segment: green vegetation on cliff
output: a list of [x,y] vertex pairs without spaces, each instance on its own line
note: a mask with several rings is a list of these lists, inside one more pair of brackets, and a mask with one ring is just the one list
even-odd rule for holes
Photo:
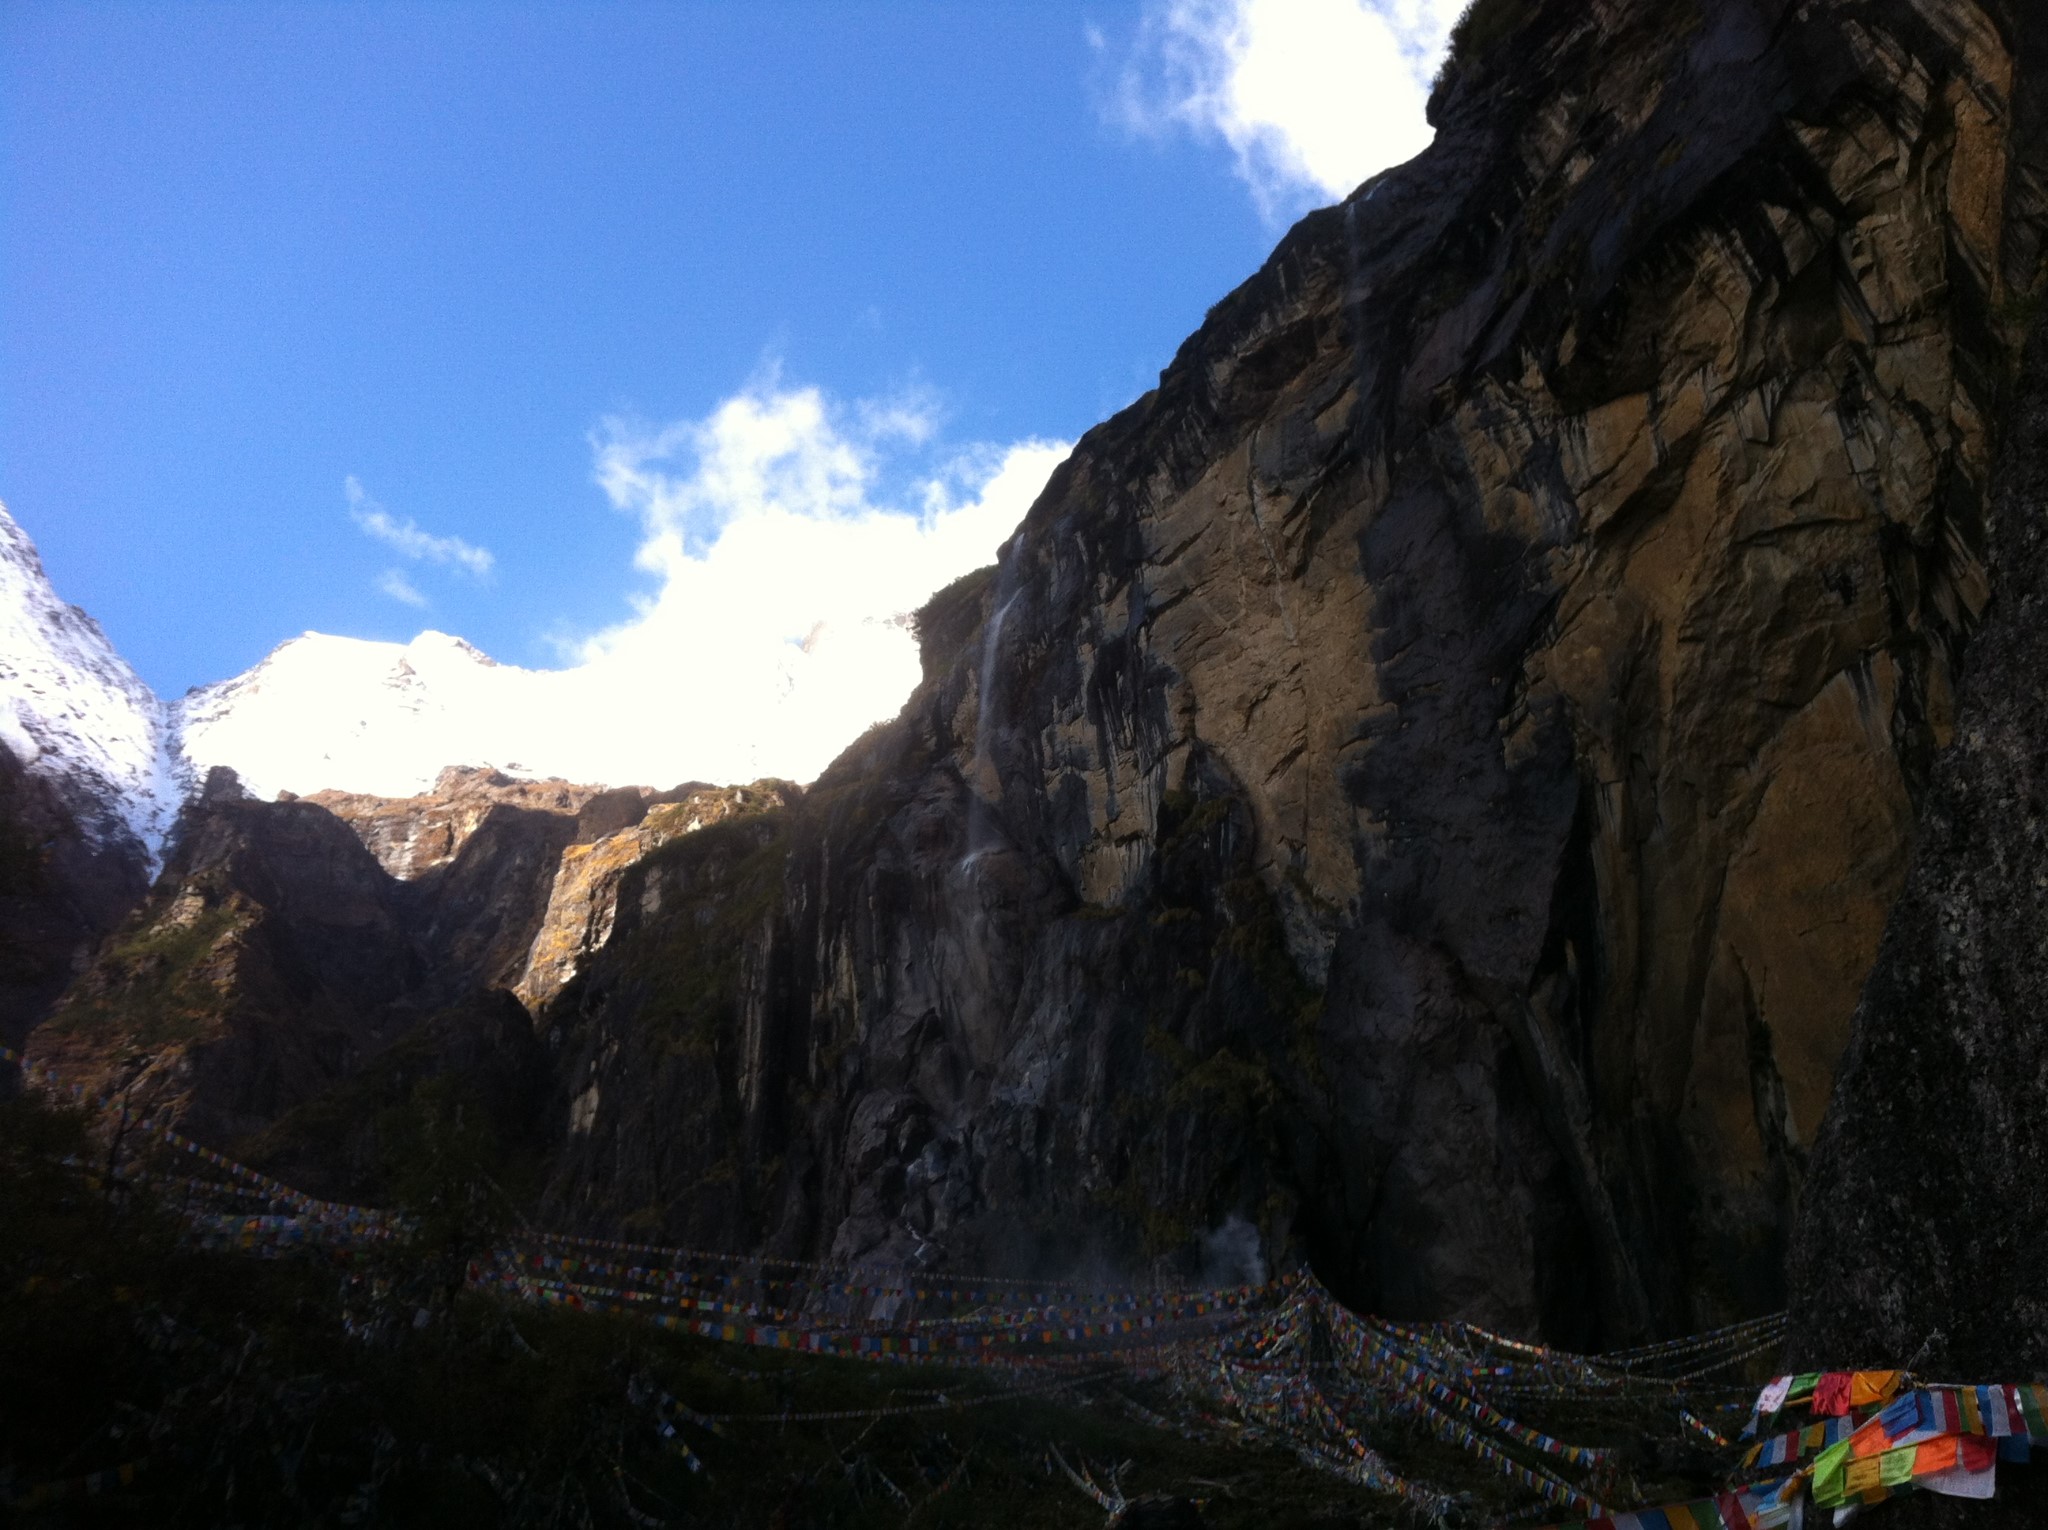
[[252,920],[251,911],[232,898],[217,905],[201,907],[185,920],[164,919],[123,935],[101,957],[87,983],[74,988],[45,1025],[53,1036],[118,1036],[133,1049],[194,1041],[222,1022],[229,995],[227,963],[232,959],[232,938]]

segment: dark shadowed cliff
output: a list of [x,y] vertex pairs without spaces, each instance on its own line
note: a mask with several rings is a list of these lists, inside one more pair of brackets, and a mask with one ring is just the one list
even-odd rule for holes
[[[1993,607],[1972,651],[1952,749],[1940,759],[1927,795],[1913,869],[1866,988],[1807,1185],[1791,1262],[1794,1363],[1910,1365],[1925,1375],[2024,1380],[2048,1376],[2048,1111],[2048,968],[2041,936],[2048,923],[2048,716],[2039,681],[2048,664],[2048,519],[2048,335],[2036,335],[2014,410],[1988,531]],[[2039,1524],[2048,1514],[2048,1484],[2022,1471],[1996,1520],[1974,1505],[1918,1509],[1924,1523]]]
[[[1583,1345],[1777,1306],[1791,1212],[1953,709],[1964,652],[1986,608],[1987,487],[2041,273],[2040,20],[1987,0],[1481,0],[1435,101],[1436,146],[1299,225],[1184,346],[1154,391],[1083,438],[990,571],[941,592],[920,616],[926,677],[901,714],[770,809],[577,831],[573,811],[499,806],[405,906],[415,994],[513,988],[545,1055],[546,1221],[719,1247],[1046,1272],[1159,1269],[1218,1278],[1303,1252],[1348,1300],[1398,1316],[1458,1315]],[[255,865],[273,833],[315,834],[310,803],[222,808]],[[204,1086],[192,1106],[259,1127],[281,1099]],[[129,937],[160,927],[204,868],[187,855]],[[366,992],[360,1056],[390,1046],[396,1008]]]
[[0,744],[0,1043],[17,1047],[89,963],[95,946],[133,910],[148,890],[148,864],[140,844],[92,834],[62,790],[26,769]]
[[688,827],[781,800],[778,790],[687,788],[664,794],[511,781],[486,770],[448,769],[432,794],[398,800],[336,794],[266,803],[247,799],[230,772],[217,769],[179,821],[164,873],[146,902],[109,940],[31,1042],[36,1062],[261,1161],[319,1192],[375,1195],[382,1169],[377,1117],[423,1079],[452,1074],[484,1100],[504,1137],[531,1146],[544,1121],[545,1067],[528,1012],[513,995],[560,982],[596,919],[609,919],[605,865]]

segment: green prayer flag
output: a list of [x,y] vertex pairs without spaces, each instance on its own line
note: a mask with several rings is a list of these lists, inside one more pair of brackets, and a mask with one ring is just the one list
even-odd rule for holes
[[1984,1435],[1987,1429],[1975,1388],[1958,1388],[1956,1394],[1960,1410],[1964,1432],[1973,1435]]
[[1813,1468],[1812,1489],[1814,1502],[1817,1506],[1830,1507],[1840,1505],[1846,1496],[1844,1480],[1847,1466],[1850,1460],[1850,1443],[1846,1438],[1821,1452],[1815,1459]]
[[1912,1481],[1914,1461],[1918,1450],[1917,1445],[1885,1452],[1881,1458],[1881,1483],[1887,1487],[1895,1487]]
[[2022,1385],[2016,1388],[2020,1403],[2020,1412],[2028,1433],[2034,1440],[2048,1443],[2048,1408],[2044,1408],[2044,1400],[2048,1400],[2048,1389],[2035,1385]]

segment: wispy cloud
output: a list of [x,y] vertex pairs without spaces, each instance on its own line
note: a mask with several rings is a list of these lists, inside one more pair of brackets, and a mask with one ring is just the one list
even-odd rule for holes
[[395,600],[416,608],[426,608],[430,603],[428,598],[414,586],[401,570],[394,568],[383,572],[376,581],[376,588],[382,593]]
[[1433,136],[1424,116],[1428,90],[1465,0],[1150,0],[1128,58],[1119,74],[1109,113],[1126,127],[1147,137],[1189,132],[1227,144],[1263,215],[1274,222],[1346,195],[1374,173],[1418,154]]
[[[352,519],[363,532],[391,547],[409,559],[460,568],[479,581],[490,576],[495,562],[492,552],[452,536],[438,536],[424,530],[409,518],[395,517],[368,495],[352,474],[345,479],[344,490]],[[386,593],[405,600],[386,585],[380,584]]]

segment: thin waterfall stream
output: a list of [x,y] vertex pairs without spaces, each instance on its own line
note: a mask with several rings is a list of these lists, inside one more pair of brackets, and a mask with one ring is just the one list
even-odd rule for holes
[[992,740],[998,722],[994,688],[997,657],[1005,619],[1021,592],[1014,589],[1013,565],[1006,561],[1000,568],[993,609],[984,629],[977,683],[977,708],[974,755],[971,768],[966,851],[959,866],[964,870],[995,846],[1000,836],[994,803],[1002,794],[1000,775],[992,760]]

